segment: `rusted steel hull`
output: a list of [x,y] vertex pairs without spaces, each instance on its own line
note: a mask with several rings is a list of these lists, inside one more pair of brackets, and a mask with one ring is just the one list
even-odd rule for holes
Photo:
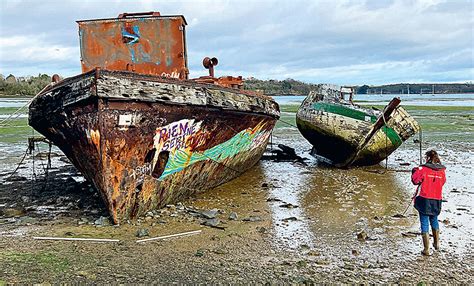
[[155,209],[226,182],[240,175],[257,162],[263,153],[279,114],[278,105],[268,97],[246,94],[238,90],[184,81],[172,80],[121,72],[96,71],[65,80],[36,98],[30,106],[29,124],[57,145],[83,174],[101,193],[115,223],[142,215],[148,210]]
[[393,111],[385,117],[386,124],[384,124],[381,111],[361,107],[339,99],[340,95],[338,90],[332,86],[320,85],[317,90],[309,95],[303,102],[297,113],[296,120],[298,128],[303,136],[313,145],[312,154],[322,157],[337,167],[347,167],[353,165],[374,165],[385,159],[393,152],[406,140],[420,130],[418,123],[400,106],[394,107]]

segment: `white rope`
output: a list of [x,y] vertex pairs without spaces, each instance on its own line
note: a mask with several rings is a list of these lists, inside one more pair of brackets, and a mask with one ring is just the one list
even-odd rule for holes
[[[5,127],[9,125],[11,123],[7,122],[7,121],[12,121],[19,117],[21,115],[26,113],[17,113],[19,112],[26,107],[31,103],[31,100],[24,105],[19,108],[9,116],[1,121],[0,122],[0,127]],[[11,117],[16,116],[13,118]],[[6,122],[8,123],[4,124]]]
[[[6,127],[10,125],[7,125],[12,123],[3,124],[8,121],[12,121],[19,117],[20,115],[27,114],[25,113],[17,113],[19,112],[26,107],[28,107],[35,98],[44,91],[48,88],[53,85],[53,83],[49,83],[51,84],[46,85],[43,89],[34,96],[24,105],[19,108],[8,117],[0,121],[0,127]],[[12,118],[12,117],[16,115],[16,117]]]

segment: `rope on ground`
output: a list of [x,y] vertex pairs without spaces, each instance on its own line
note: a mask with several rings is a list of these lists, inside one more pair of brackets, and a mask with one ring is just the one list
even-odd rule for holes
[[28,154],[29,148],[27,148],[22,158],[15,169],[14,170],[5,180],[7,180],[11,178],[18,170],[22,164],[25,159],[27,154]]
[[[31,149],[31,145],[30,147],[30,154],[32,154],[32,190],[33,188],[33,182],[36,181],[36,177],[35,164],[35,160],[34,147],[34,143]],[[34,137],[34,129],[32,129],[32,137]]]
[[[37,151],[38,149],[37,154],[41,154],[41,152],[39,147],[38,142],[34,142],[33,145],[34,143],[34,149],[37,149]],[[42,167],[44,173],[46,174],[47,172],[47,170],[42,160],[40,158],[40,163]]]
[[[40,157],[40,161],[44,174],[44,183],[42,187],[41,188],[42,191],[46,189],[48,184],[49,178],[49,170],[51,167],[51,142],[49,142],[49,149],[47,157],[47,161],[48,159],[46,166],[44,164],[42,159]],[[34,146],[38,151],[37,150],[37,154],[42,154],[38,142],[33,142]]]
[[277,120],[279,121],[293,127],[298,128],[297,126],[293,124],[283,120],[281,118]]
[[[42,191],[46,190],[47,185],[48,187],[49,175],[49,170],[51,167],[51,141],[49,144],[48,161],[45,167],[44,163],[40,156],[40,160],[41,166],[43,168],[44,180],[43,186],[41,188]],[[42,155],[38,142],[33,142],[34,146],[38,151],[36,154],[38,155]]]

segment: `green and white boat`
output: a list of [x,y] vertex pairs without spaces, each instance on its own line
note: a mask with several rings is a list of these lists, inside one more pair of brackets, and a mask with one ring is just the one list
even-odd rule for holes
[[[312,154],[323,158],[330,163],[341,168],[357,165],[373,165],[382,161],[398,148],[403,142],[420,130],[419,124],[400,105],[400,98],[395,98],[385,107],[383,111],[359,106],[352,102],[355,89],[328,85],[319,85],[316,89],[310,92],[298,110],[296,117],[297,126],[302,135],[313,145]],[[345,96],[349,97],[346,101]]]

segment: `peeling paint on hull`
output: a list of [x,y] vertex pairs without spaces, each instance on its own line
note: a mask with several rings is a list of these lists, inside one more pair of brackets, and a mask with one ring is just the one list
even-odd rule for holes
[[404,141],[420,130],[418,123],[401,107],[397,107],[390,116],[385,126],[376,131],[365,146],[360,146],[383,112],[360,107],[340,99],[340,91],[330,86],[320,85],[316,91],[311,93],[303,102],[296,115],[297,126],[301,133],[313,146],[313,154],[323,157],[338,167],[347,167],[351,165],[371,165],[376,164],[383,160],[399,147]]
[[59,147],[71,161],[100,192],[115,223],[142,215],[148,211],[178,201],[195,193],[215,187],[240,175],[256,163],[264,152],[272,130],[279,116],[278,105],[269,97],[248,94],[243,91],[181,80],[167,79],[124,72],[93,71],[64,81],[37,97],[30,106],[29,124]]
[[112,19],[99,19],[78,21],[82,71],[87,72],[98,67],[109,70],[117,70],[132,71],[137,73],[163,76],[184,79],[188,76],[185,40],[186,19],[182,16],[162,16],[158,13],[146,13],[138,17],[120,17]]

